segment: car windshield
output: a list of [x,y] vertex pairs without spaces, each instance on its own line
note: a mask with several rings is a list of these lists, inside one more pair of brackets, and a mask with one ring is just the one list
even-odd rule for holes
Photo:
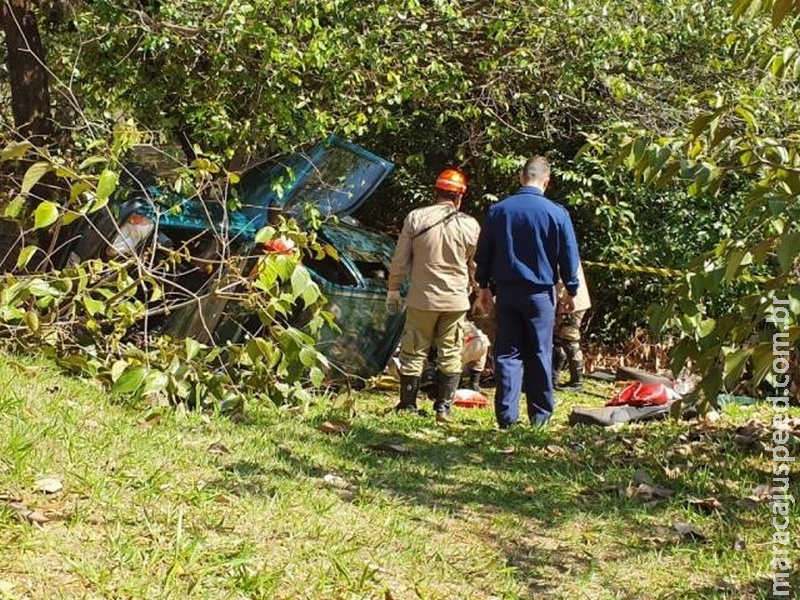
[[315,145],[307,152],[290,154],[273,161],[252,168],[245,173],[240,184],[241,211],[249,229],[258,229],[266,223],[268,207],[281,208],[293,216],[300,217],[305,204],[314,204],[323,215],[343,215],[356,211],[372,191],[392,169],[392,164],[344,140],[335,139]]
[[309,174],[292,192],[286,208],[289,212],[298,213],[304,204],[309,203],[313,204],[324,214],[340,214],[352,210],[383,176],[386,170],[384,164],[357,154],[345,148],[334,146],[325,151],[315,160],[309,157],[306,168]]

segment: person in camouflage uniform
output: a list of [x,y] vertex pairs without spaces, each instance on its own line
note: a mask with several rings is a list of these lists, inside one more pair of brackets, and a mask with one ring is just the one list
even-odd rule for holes
[[[571,312],[565,308],[564,300],[567,293],[560,282],[557,286],[557,302],[554,335],[553,368],[553,384],[555,389],[568,389],[577,390],[582,389],[583,379],[584,359],[580,343],[581,339],[581,324],[586,313],[591,306],[591,302],[582,267],[579,266],[578,273],[579,285],[578,292],[574,299],[574,308]],[[563,386],[559,385],[559,374],[565,365],[569,367],[570,380]]]

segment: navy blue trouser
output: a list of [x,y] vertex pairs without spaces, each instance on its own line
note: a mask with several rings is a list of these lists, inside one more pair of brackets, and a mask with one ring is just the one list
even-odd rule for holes
[[505,287],[498,290],[496,301],[496,333],[494,357],[496,386],[495,401],[495,412],[499,427],[507,427],[519,420],[520,395],[523,391],[526,395],[528,416],[533,425],[542,425],[549,419],[555,408],[555,398],[552,385],[552,349],[555,314],[554,291],[550,288],[544,290],[525,287]]

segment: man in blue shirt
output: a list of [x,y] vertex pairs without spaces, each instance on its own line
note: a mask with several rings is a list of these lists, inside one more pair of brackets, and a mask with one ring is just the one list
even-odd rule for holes
[[543,196],[550,179],[550,165],[545,157],[535,156],[527,161],[520,174],[521,188],[514,194],[492,206],[487,213],[480,235],[476,252],[476,279],[480,288],[479,303],[487,314],[493,301],[490,283],[495,287],[496,338],[494,352],[496,389],[495,412],[499,427],[506,428],[518,422],[520,393],[525,391],[528,415],[532,424],[543,425],[551,416],[555,406],[552,378],[552,352],[555,311],[555,287],[560,273],[568,295],[567,303],[571,303],[578,289],[579,252],[573,227],[567,210]]

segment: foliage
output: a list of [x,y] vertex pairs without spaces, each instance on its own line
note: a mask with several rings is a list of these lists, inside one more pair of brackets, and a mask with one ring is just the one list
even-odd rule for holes
[[[751,392],[764,379],[779,392],[773,369],[775,334],[783,332],[790,348],[800,337],[797,316],[800,312],[799,260],[800,250],[800,161],[797,131],[786,124],[798,121],[796,64],[790,60],[797,50],[791,45],[772,55],[778,40],[766,34],[753,42],[752,53],[765,69],[752,89],[710,89],[689,99],[695,115],[671,135],[657,135],[625,126],[615,137],[591,137],[586,149],[600,162],[609,161],[632,172],[637,183],[658,188],[681,185],[699,202],[713,202],[727,211],[735,210],[735,220],[721,221],[721,235],[694,249],[698,257],[688,262],[687,274],[671,288],[668,301],[652,307],[649,315],[657,331],[670,324],[684,333],[671,359],[674,372],[688,364],[704,375],[702,394],[706,403],[713,401],[721,388],[733,388],[744,374],[750,380]],[[768,3],[761,8],[773,10],[773,19],[778,25],[791,7],[785,3]],[[769,322],[777,301],[789,308],[784,324]],[[742,15],[757,9],[761,3],[737,2],[736,13]],[[735,290],[733,303],[719,303],[720,296]],[[749,43],[735,36],[732,45]],[[785,390],[797,396],[797,389]]]
[[[259,241],[268,245],[278,239],[292,239],[298,250],[262,253],[250,272],[239,273],[240,262],[218,267],[225,275],[225,296],[259,318],[261,330],[243,343],[209,346],[190,338],[178,340],[152,335],[147,323],[157,323],[157,316],[176,309],[186,298],[163,300],[168,283],[157,275],[165,271],[165,263],[148,266],[142,256],[125,262],[92,260],[48,274],[6,275],[0,283],[0,338],[19,350],[46,352],[65,368],[94,378],[108,386],[112,392],[140,398],[229,410],[241,405],[245,398],[266,398],[278,403],[308,400],[306,388],[321,386],[327,361],[314,347],[316,334],[323,325],[334,326],[329,315],[321,310],[324,299],[300,262],[302,252],[321,251],[292,221],[277,228],[269,227],[259,233]],[[302,331],[292,317],[299,305],[303,307],[305,320]],[[191,302],[188,310],[196,312],[198,300]]]
[[[153,142],[181,142],[191,161],[219,155],[233,174],[251,159],[269,157],[332,131],[361,141],[398,164],[396,185],[371,219],[392,230],[409,208],[428,201],[433,174],[448,163],[465,167],[471,177],[468,205],[475,214],[514,187],[520,159],[534,153],[547,153],[559,167],[560,178],[552,194],[572,206],[588,260],[635,266],[660,266],[692,274],[693,283],[676,287],[693,297],[669,302],[664,321],[696,338],[696,327],[749,302],[738,297],[759,291],[739,276],[741,263],[754,275],[784,275],[798,239],[789,214],[797,191],[793,150],[798,134],[785,124],[797,122],[796,79],[800,58],[795,45],[797,3],[783,0],[606,2],[469,2],[461,0],[359,2],[355,0],[234,0],[219,4],[174,0],[167,2],[73,2],[57,17],[39,12],[61,141],[45,162],[81,165],[81,159],[106,152],[107,128],[125,129],[129,119]],[[665,295],[657,279],[597,272],[596,336],[612,342],[640,324],[642,306]],[[119,171],[113,162],[69,175],[87,179],[88,189],[50,199],[55,205],[79,211],[87,205],[81,195]],[[746,334],[731,345],[725,325],[708,348],[691,350],[689,358],[705,370],[736,350]],[[52,204],[30,214],[28,227],[45,224],[55,215]],[[16,192],[3,205],[10,215],[21,210]],[[724,273],[722,286],[707,280],[707,270]],[[753,325],[764,315],[748,308]],[[694,312],[701,298],[708,308]]]

